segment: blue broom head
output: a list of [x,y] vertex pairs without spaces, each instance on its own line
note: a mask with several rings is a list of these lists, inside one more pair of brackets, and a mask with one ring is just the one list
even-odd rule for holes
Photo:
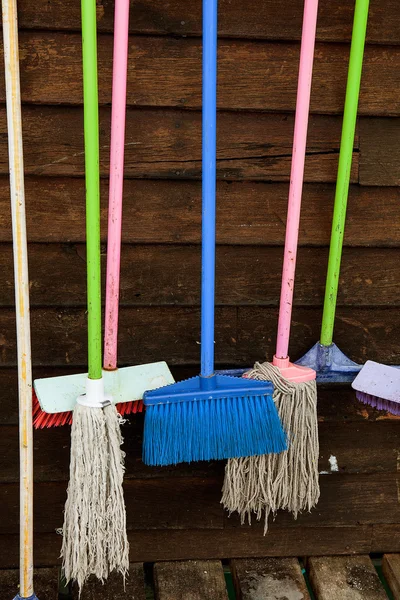
[[202,460],[217,460],[281,452],[287,449],[286,435],[283,429],[272,397],[273,387],[271,382],[252,380],[220,375],[214,375],[208,378],[199,376],[144,393],[144,403],[146,407],[143,446],[143,460],[146,465],[163,466]]

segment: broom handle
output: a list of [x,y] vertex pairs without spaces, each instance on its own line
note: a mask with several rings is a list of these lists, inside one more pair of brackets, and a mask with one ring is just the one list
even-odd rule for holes
[[201,303],[201,376],[210,377],[214,372],[214,318],[215,284],[216,200],[216,113],[217,85],[217,0],[203,0],[203,25],[202,102],[203,106],[202,117],[202,270]]
[[33,595],[33,452],[32,429],[32,387],[28,265],[25,208],[24,174],[19,64],[17,9],[16,0],[3,0],[2,5],[7,114],[10,181],[12,220],[16,311],[18,362],[20,479],[20,596],[29,597]]
[[320,342],[325,346],[332,345],[342,251],[346,216],[347,204],[355,133],[364,51],[368,16],[369,0],[356,0],[346,93],[337,179],[329,256]]
[[100,260],[100,201],[99,178],[99,137],[98,104],[97,59],[96,13],[96,0],[82,0],[81,4],[82,14],[83,85],[84,99],[84,125],[85,159],[86,207],[87,282],[88,324],[88,375],[90,379],[98,379],[102,378],[101,343],[101,283]]
[[105,323],[104,350],[104,369],[113,370],[117,368],[118,309],[119,303],[120,269],[122,219],[124,156],[126,105],[127,71],[128,54],[129,0],[116,0],[115,7],[114,33],[113,77],[112,100],[111,133],[110,168],[110,178],[108,224]]
[[298,83],[291,171],[285,245],[279,315],[277,341],[276,358],[286,359],[288,355],[289,340],[294,286],[298,237],[305,158],[313,63],[318,6],[318,0],[305,0],[302,33],[299,74]]

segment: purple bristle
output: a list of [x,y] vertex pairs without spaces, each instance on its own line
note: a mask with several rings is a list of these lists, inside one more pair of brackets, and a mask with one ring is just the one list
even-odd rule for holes
[[357,399],[364,403],[369,405],[378,410],[383,410],[389,412],[394,415],[400,416],[400,403],[398,402],[391,401],[372,395],[363,392],[357,391],[356,394]]

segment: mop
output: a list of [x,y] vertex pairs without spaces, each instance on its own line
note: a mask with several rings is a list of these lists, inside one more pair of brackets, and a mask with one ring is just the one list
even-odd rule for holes
[[254,512],[258,520],[265,514],[265,533],[268,527],[268,516],[280,509],[287,509],[296,517],[302,510],[309,510],[317,503],[319,496],[318,465],[318,446],[316,373],[311,368],[290,364],[288,352],[298,237],[305,158],[308,121],[318,5],[318,0],[305,0],[295,121],[285,245],[276,352],[272,363],[257,363],[245,377],[272,381],[275,387],[274,398],[283,426],[288,435],[289,449],[278,455],[264,455],[231,460],[227,463],[223,488],[222,503],[229,512],[238,512],[243,523]]
[[[110,174],[107,259],[105,320],[103,377],[106,394],[112,397],[114,403],[118,405],[118,411],[122,416],[142,411],[143,391],[160,387],[175,382],[165,361],[148,364],[117,368],[117,346],[122,216],[125,129],[128,46],[129,10],[129,0],[116,0],[115,7],[114,34],[113,83],[111,131]],[[72,412],[78,395],[84,393],[87,374],[78,374],[71,376],[57,378],[57,387],[62,395],[54,395],[55,380],[41,379],[35,381],[35,388],[39,401],[34,403],[34,425],[38,428],[64,425],[72,423]]]
[[351,382],[360,370],[361,366],[350,359],[343,353],[333,341],[333,334],[345,224],[350,177],[358,104],[365,42],[369,4],[369,0],[356,0],[345,103],[335,198],[328,266],[322,323],[320,340],[295,364],[312,367],[317,373],[317,382]]
[[219,375],[214,374],[214,323],[215,267],[216,159],[217,15],[217,0],[203,0],[203,64],[202,179],[202,282],[201,305],[201,371],[199,376],[145,393],[144,402],[146,408],[143,449],[143,460],[148,465],[164,465],[201,460],[220,459],[283,451],[286,447],[286,437],[282,429],[272,398],[272,383]]
[[25,208],[24,170],[23,152],[21,106],[19,60],[17,12],[16,0],[2,0],[3,38],[5,70],[8,141],[13,244],[18,362],[19,428],[20,475],[20,552],[19,593],[14,600],[37,600],[33,586],[33,445],[31,404],[32,400],[32,380],[28,265]]
[[[129,548],[126,535],[125,508],[122,487],[124,468],[120,429],[117,411],[110,398],[105,392],[101,365],[101,286],[100,263],[100,209],[99,144],[96,19],[96,0],[82,0],[82,26],[85,154],[87,267],[88,329],[88,374],[86,380],[86,393],[80,394],[80,386],[75,387],[76,399],[71,432],[71,448],[70,477],[64,515],[63,536],[61,555],[66,581],[76,580],[80,590],[91,573],[103,582],[112,570],[116,570],[126,575],[129,565]],[[48,379],[47,393],[55,399],[63,397],[63,383],[68,393],[74,388],[68,377]]]

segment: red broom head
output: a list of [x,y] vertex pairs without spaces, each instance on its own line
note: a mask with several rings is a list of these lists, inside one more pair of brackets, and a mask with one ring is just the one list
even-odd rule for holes
[[[73,415],[72,411],[52,414],[44,412],[41,408],[37,396],[33,390],[32,404],[33,418],[33,425],[35,429],[41,429],[49,427],[57,427],[72,424],[72,419]],[[117,409],[121,416],[126,416],[132,414],[140,413],[144,411],[143,400],[117,404]]]

